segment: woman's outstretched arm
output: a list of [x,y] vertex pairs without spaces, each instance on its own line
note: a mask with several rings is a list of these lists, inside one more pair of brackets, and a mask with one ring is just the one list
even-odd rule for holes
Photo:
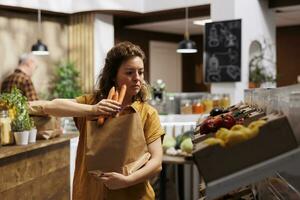
[[30,111],[34,114],[35,110],[38,113],[42,114],[46,114],[61,117],[74,117],[93,116],[93,115],[97,116],[101,115],[105,116],[109,116],[119,112],[120,108],[120,104],[116,101],[113,100],[103,99],[101,101],[94,105],[83,104],[77,103],[75,99],[55,99],[51,101],[33,101],[29,102]]

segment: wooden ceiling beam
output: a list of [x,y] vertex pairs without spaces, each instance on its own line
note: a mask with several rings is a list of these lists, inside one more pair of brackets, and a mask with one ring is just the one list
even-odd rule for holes
[[300,5],[300,1],[298,0],[269,0],[269,7],[271,8],[284,7],[291,6]]
[[[141,24],[157,22],[174,20],[183,19],[185,18],[185,8],[179,8],[177,9],[165,10],[141,14],[137,14],[129,16],[124,15],[115,14],[115,19],[121,26],[125,27],[125,26]],[[210,5],[201,5],[203,6],[199,6],[189,7],[189,18],[201,17],[205,17],[210,16]]]

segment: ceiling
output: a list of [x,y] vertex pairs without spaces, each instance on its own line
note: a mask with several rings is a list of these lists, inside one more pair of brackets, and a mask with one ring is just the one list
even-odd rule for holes
[[[180,34],[184,34],[185,30],[185,19],[181,19],[179,20],[174,20],[157,22],[149,23],[135,25],[125,26],[128,28],[143,30],[150,31],[162,32],[167,33]],[[203,30],[203,26],[195,25],[193,23],[194,20],[199,20],[204,18],[191,18],[188,20],[189,32],[191,35],[196,34],[202,34]]]
[[[148,23],[134,25],[126,26],[128,28],[143,30],[160,32],[169,33],[180,34],[184,34],[185,30],[185,19],[180,19],[178,20],[164,21]],[[277,27],[288,26],[300,25],[300,6],[291,6],[293,7],[277,8],[276,11],[276,25]],[[202,18],[199,17],[195,18],[191,18],[188,20],[189,28],[189,33],[192,35],[198,34],[202,34],[203,32],[203,26],[195,25],[193,23],[194,20],[206,19],[204,18]],[[207,19],[208,17],[205,18]]]

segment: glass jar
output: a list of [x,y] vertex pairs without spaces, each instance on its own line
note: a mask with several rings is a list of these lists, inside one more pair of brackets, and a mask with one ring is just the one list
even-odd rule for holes
[[166,95],[167,99],[166,97],[166,113],[169,114],[176,114],[176,105],[175,98],[173,94],[170,93]]
[[229,94],[223,94],[221,99],[220,102],[220,107],[224,108],[225,109],[229,107],[230,105],[230,99]]
[[213,108],[216,108],[221,106],[220,103],[220,101],[221,99],[219,94],[213,94],[212,97],[213,104]]
[[191,100],[187,99],[183,99],[181,100],[180,113],[183,114],[190,114],[194,113],[192,111],[192,107]]
[[202,101],[202,105],[204,106],[204,113],[209,113],[213,108],[213,101],[211,95],[207,94],[209,95],[206,95]]
[[201,102],[201,99],[195,99],[193,102],[192,109],[192,113],[195,114],[200,114],[204,112],[204,107]]
[[6,110],[1,110],[0,113],[0,133],[1,145],[3,145],[12,144],[14,141],[13,135],[11,131],[11,120],[8,115],[8,111]]

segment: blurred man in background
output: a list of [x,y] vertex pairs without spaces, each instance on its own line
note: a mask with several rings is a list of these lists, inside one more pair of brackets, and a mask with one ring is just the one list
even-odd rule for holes
[[33,74],[37,67],[37,63],[35,58],[33,54],[24,54],[20,56],[18,65],[17,69],[2,82],[1,91],[2,92],[10,92],[14,86],[21,90],[22,94],[26,96],[29,101],[39,100],[38,99],[38,97],[32,81],[31,78]]

